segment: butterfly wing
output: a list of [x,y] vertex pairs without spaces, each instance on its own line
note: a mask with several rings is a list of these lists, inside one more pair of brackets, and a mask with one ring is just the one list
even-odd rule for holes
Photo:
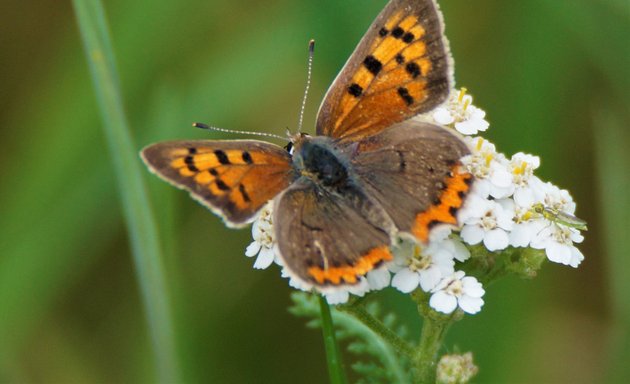
[[358,189],[349,187],[340,193],[325,188],[306,178],[300,178],[286,191],[274,201],[274,229],[280,257],[291,276],[309,284],[319,286],[334,286],[354,284],[363,276],[384,262],[393,259],[389,249],[392,225],[382,210],[374,204]]
[[330,88],[320,108],[317,119],[317,134],[330,136],[346,140],[359,138],[375,134],[388,127],[423,112],[429,111],[445,100],[452,85],[452,66],[447,42],[443,36],[443,27],[441,14],[434,0],[393,0],[384,9],[371,26]]
[[151,145],[142,150],[141,156],[151,171],[177,187],[189,191],[191,196],[224,218],[228,225],[238,227],[250,221],[263,205],[289,186],[294,177],[294,173],[290,157],[287,151],[278,146],[266,142],[251,140],[236,140],[232,141],[170,141]]
[[368,195],[372,197],[383,207],[395,224],[399,231],[411,233],[419,240],[427,242],[430,228],[439,223],[456,224],[456,212],[461,206],[473,179],[470,174],[461,172],[459,168],[459,160],[470,152],[467,146],[460,138],[450,131],[437,125],[408,120],[360,142],[352,161],[353,167]]

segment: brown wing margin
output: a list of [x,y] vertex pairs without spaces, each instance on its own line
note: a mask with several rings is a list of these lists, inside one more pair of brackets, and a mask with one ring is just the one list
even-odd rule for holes
[[372,135],[391,125],[432,109],[445,100],[452,85],[452,64],[447,43],[443,36],[443,24],[441,14],[434,0],[392,0],[375,20],[329,89],[319,110],[317,121],[317,134],[345,139]]
[[291,159],[287,151],[276,145],[256,140],[224,141],[175,141],[153,144],[142,150],[141,155],[150,170],[168,182],[181,189],[189,191],[191,196],[220,216],[232,227],[239,227],[251,221],[263,205],[287,188],[295,177]]

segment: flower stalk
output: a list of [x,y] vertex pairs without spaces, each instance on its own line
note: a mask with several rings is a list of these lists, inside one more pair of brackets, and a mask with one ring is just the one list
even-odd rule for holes
[[341,354],[337,343],[330,310],[329,305],[323,296],[319,295],[319,299],[321,318],[322,329],[327,359],[330,382],[332,384],[345,384],[347,383],[341,359]]
[[415,355],[415,351],[412,346],[379,320],[370,314],[361,303],[354,303],[350,304],[337,306],[337,309],[350,314],[367,326],[375,333],[380,336],[392,346],[395,351],[409,358]]

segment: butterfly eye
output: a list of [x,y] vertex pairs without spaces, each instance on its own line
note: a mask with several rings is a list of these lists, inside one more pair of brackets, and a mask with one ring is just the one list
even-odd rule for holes
[[285,148],[290,155],[293,155],[294,150],[294,146],[292,142],[289,142],[285,147]]

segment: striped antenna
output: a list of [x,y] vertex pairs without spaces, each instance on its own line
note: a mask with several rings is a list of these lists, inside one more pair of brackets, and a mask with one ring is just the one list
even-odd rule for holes
[[300,133],[302,129],[304,112],[306,103],[311,81],[312,65],[314,53],[315,44],[315,40],[311,39],[309,42],[308,70],[307,75],[307,80],[304,94],[300,111],[298,129],[298,133]]
[[270,137],[280,139],[284,141],[289,141],[289,138],[274,134],[270,133],[235,130],[228,129],[209,126],[205,124],[197,122],[195,122],[191,125],[194,127],[206,130],[211,130],[220,132],[236,134],[253,135],[266,137]]

